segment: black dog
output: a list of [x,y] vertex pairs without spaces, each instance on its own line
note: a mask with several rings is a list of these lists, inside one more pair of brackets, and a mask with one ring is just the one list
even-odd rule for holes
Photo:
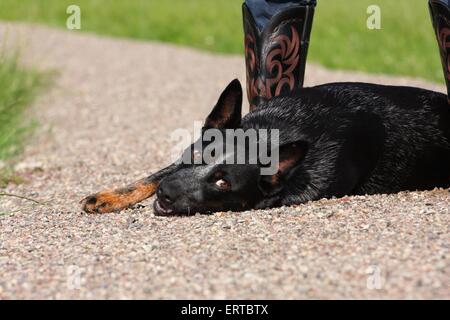
[[[235,211],[297,204],[316,199],[350,195],[392,193],[404,190],[424,190],[439,187],[448,188],[450,184],[450,109],[446,95],[418,88],[379,85],[360,83],[336,83],[301,89],[282,97],[277,97],[262,103],[258,107],[241,119],[242,90],[238,80],[234,80],[223,92],[217,104],[205,122],[205,128],[228,129],[278,129],[280,134],[279,160],[276,174],[270,175],[260,175],[261,164],[193,164],[177,163],[126,188],[113,191],[107,190],[86,198],[84,202],[84,210],[88,212],[105,212],[121,210],[150,196],[157,190],[157,198],[154,205],[156,214],[164,215],[231,210]],[[204,150],[195,150],[195,143],[189,150],[194,158]]]

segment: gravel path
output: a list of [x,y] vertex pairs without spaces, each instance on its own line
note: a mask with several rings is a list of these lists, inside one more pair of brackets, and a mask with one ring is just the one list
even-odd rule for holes
[[[169,45],[108,38],[41,27],[2,23],[0,27],[0,43],[7,33],[10,43],[21,44],[24,63],[46,70],[57,70],[59,75],[55,86],[35,102],[34,109],[41,123],[37,138],[30,144],[17,168],[30,183],[10,186],[3,190],[50,202],[47,206],[32,205],[25,200],[0,197],[0,212],[19,210],[14,213],[0,216],[0,298],[359,298],[450,298],[449,254],[450,196],[449,190],[441,190],[325,200],[298,206],[240,213],[219,213],[209,216],[164,218],[153,216],[152,199],[143,202],[143,207],[117,214],[89,215],[80,213],[78,201],[84,196],[105,187],[120,186],[153,172],[167,163],[170,147],[170,132],[178,127],[193,130],[193,120],[204,118],[226,84],[234,77],[244,78],[243,57],[214,55]],[[438,90],[444,88],[417,80],[331,71],[309,64],[307,71],[307,85],[336,81],[360,81],[416,85]]]

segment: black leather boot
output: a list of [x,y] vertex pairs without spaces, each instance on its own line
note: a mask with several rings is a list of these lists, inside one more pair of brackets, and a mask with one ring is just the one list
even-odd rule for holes
[[247,80],[247,94],[251,110],[257,106],[261,99],[268,99],[285,94],[295,89],[303,86],[305,67],[309,41],[315,5],[315,0],[310,4],[292,6],[282,10],[272,17],[263,30],[259,30],[247,5],[243,3],[243,12],[245,43],[246,74]]
[[444,0],[430,0],[429,3],[430,12],[433,25],[436,35],[440,51],[441,60],[445,78],[448,93],[450,96],[450,8],[448,3]]

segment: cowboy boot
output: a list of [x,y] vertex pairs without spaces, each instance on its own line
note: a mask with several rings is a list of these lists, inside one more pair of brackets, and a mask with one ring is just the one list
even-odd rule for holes
[[449,1],[445,0],[430,0],[429,5],[430,13],[433,25],[436,35],[439,47],[442,65],[444,73],[448,94],[450,94],[450,6]]
[[247,95],[251,110],[259,104],[261,100],[267,100],[279,95],[283,95],[303,86],[305,67],[309,41],[315,5],[315,1],[304,4],[300,4],[286,8],[275,14],[260,31],[251,12],[247,5],[243,3],[243,15],[245,42],[246,75],[247,81]]

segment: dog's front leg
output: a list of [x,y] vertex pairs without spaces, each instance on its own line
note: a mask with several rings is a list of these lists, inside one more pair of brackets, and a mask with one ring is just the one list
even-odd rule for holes
[[86,197],[81,201],[83,210],[88,213],[100,213],[117,212],[130,207],[152,196],[156,191],[161,180],[176,169],[178,165],[177,164],[173,164],[165,168],[146,178],[137,181],[125,187],[116,189],[107,189]]

